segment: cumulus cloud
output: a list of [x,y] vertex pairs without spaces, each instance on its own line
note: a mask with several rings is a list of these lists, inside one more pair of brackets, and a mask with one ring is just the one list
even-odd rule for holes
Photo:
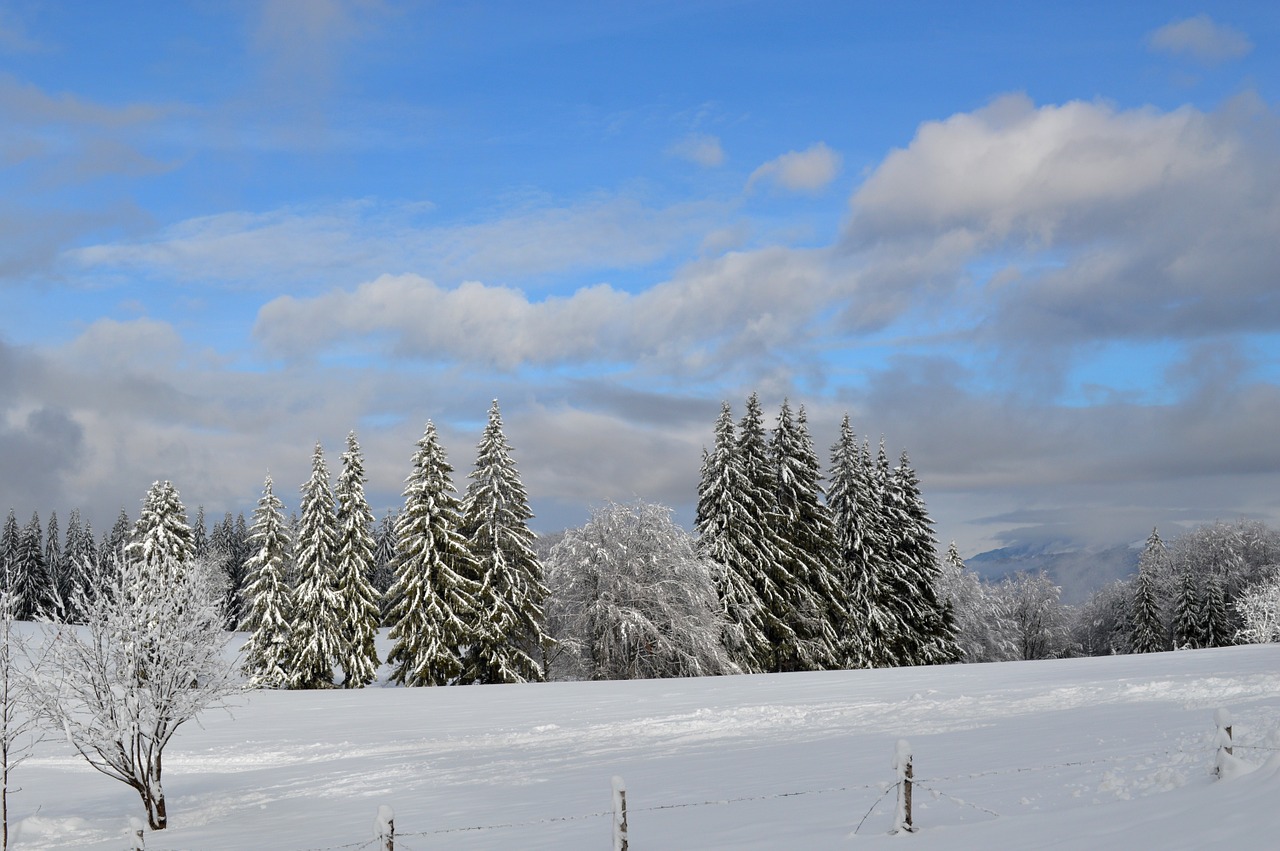
[[1245,56],[1251,52],[1254,45],[1246,34],[1232,27],[1217,23],[1205,13],[1188,18],[1177,20],[1163,26],[1152,33],[1148,40],[1149,47],[1155,51],[1172,55],[1188,57],[1204,64],[1215,64]]
[[694,163],[707,168],[713,168],[722,165],[725,159],[725,154],[720,141],[716,136],[696,134],[687,137],[677,142],[668,149],[668,154]]
[[797,192],[817,192],[829,185],[840,174],[841,156],[821,141],[802,151],[790,151],[758,167],[750,176],[747,183],[748,191],[761,183],[767,183],[788,191]]

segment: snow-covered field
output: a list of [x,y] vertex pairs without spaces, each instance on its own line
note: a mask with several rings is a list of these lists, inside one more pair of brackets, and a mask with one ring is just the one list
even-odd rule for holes
[[[984,848],[1276,848],[1280,835],[1280,644],[1141,656],[932,668],[633,682],[315,692],[259,692],[243,696],[231,715],[215,711],[181,730],[165,755],[171,829],[146,836],[148,849],[325,849],[369,847],[379,806],[394,807],[398,849],[602,849],[611,847],[610,778],[619,774],[627,784],[631,849],[673,849]],[[123,849],[130,817],[143,815],[135,792],[88,769],[64,744],[52,741],[18,769],[10,811],[17,848]],[[898,738],[908,739],[915,755],[917,834],[889,837],[894,811],[892,756]],[[1239,756],[1256,768],[1220,782],[1212,778],[1214,710],[1231,710]]]

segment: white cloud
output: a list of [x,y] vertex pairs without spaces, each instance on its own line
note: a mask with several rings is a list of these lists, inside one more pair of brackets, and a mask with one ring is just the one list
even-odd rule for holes
[[802,151],[790,151],[758,167],[750,176],[746,188],[751,189],[759,183],[767,181],[786,190],[796,192],[817,192],[831,183],[839,173],[841,165],[841,156],[821,141]]
[[1171,22],[1152,33],[1148,42],[1151,49],[1173,55],[1186,56],[1206,64],[1214,64],[1243,57],[1252,51],[1254,45],[1244,33],[1231,27],[1216,23],[1205,13],[1196,16]]
[[725,154],[720,141],[716,136],[696,134],[686,137],[673,145],[667,150],[669,155],[681,158],[707,168],[713,168],[722,165],[725,159]]

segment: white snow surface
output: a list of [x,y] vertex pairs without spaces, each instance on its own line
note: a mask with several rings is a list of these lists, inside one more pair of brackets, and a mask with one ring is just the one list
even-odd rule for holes
[[[625,780],[631,849],[710,849],[1275,848],[1280,818],[1280,644],[1223,649],[1078,660],[628,682],[585,683],[247,693],[230,714],[214,710],[180,731],[166,751],[164,780],[171,828],[146,835],[146,849],[355,849],[369,844],[369,825],[383,806],[394,808],[397,849],[595,849],[611,847],[613,776]],[[130,819],[142,813],[134,791],[91,770],[63,741],[50,740],[14,773],[10,810],[15,849],[119,849],[127,847]],[[896,790],[893,763],[898,739],[909,739],[914,767],[914,834],[892,836]],[[1232,714],[1236,764],[1225,780],[1216,780],[1216,711]]]

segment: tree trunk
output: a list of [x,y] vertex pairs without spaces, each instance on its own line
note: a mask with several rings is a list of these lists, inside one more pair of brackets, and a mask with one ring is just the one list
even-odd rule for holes
[[164,830],[167,826],[167,814],[164,793],[157,782],[154,789],[150,792],[139,790],[147,812],[148,824],[149,828],[154,831]]

